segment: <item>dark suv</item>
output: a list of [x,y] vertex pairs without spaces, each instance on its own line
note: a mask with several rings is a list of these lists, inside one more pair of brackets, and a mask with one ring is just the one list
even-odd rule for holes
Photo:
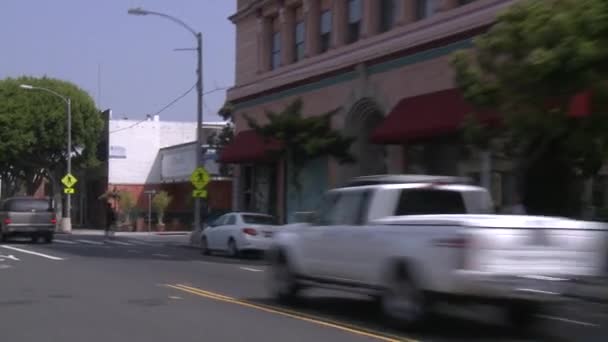
[[13,237],[30,237],[33,243],[43,238],[45,243],[52,243],[56,226],[56,219],[53,206],[53,202],[48,199],[42,199],[30,197],[13,197],[5,200],[0,204],[0,216],[1,224],[0,237],[3,242]]

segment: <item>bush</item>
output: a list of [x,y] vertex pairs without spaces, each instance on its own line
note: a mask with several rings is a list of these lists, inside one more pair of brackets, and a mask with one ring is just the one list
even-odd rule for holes
[[154,196],[152,200],[152,205],[158,217],[158,221],[159,225],[163,225],[164,223],[163,221],[166,210],[172,201],[172,197],[165,191],[161,191]]

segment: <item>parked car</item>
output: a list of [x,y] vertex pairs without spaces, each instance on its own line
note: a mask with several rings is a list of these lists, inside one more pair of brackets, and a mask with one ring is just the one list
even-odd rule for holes
[[3,242],[14,237],[29,237],[33,242],[37,242],[42,238],[47,244],[53,241],[56,225],[57,224],[52,201],[48,199],[42,199],[31,197],[13,197],[5,200],[0,204],[0,215],[1,225],[0,236]]
[[224,214],[216,220],[212,222],[203,230],[201,238],[201,252],[206,255],[214,251],[218,251],[227,252],[230,256],[235,257],[246,251],[254,251],[263,252],[267,250],[271,242],[275,232],[279,229],[276,218],[269,215],[255,213],[237,212]]
[[515,325],[530,324],[545,304],[561,302],[575,284],[605,279],[608,272],[606,224],[559,218],[518,215],[495,215],[491,198],[487,190],[456,179],[426,176],[387,176],[361,179],[326,194],[311,224],[283,228],[276,236],[268,255],[270,263],[269,289],[274,297],[282,301],[294,299],[302,288],[321,287],[365,294],[378,299],[388,320],[406,327],[422,322],[436,301],[470,304],[491,303],[506,309],[507,316]]

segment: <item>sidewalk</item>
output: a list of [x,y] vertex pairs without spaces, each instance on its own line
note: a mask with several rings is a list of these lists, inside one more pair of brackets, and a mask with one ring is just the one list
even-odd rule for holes
[[[149,232],[124,232],[120,231],[115,233],[116,236],[185,236],[190,234],[190,231],[175,231],[153,232],[155,231]],[[73,229],[71,233],[65,233],[60,231],[56,231],[56,234],[86,235],[104,235],[104,230],[98,229]]]

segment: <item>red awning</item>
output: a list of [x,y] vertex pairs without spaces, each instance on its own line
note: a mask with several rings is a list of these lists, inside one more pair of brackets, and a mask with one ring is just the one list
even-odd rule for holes
[[242,163],[247,163],[266,162],[272,160],[270,152],[276,151],[281,148],[281,144],[278,140],[266,139],[253,130],[247,130],[238,133],[234,138],[232,142],[223,149],[220,154],[219,159],[220,163],[231,163],[235,164]]
[[[459,130],[466,116],[474,112],[473,107],[466,102],[459,91],[456,88],[404,99],[399,102],[380,125],[375,129],[371,136],[371,142],[378,144],[401,144],[408,141],[434,137],[455,132]],[[496,117],[490,114],[485,114],[481,117],[486,120]]]
[[[378,144],[401,144],[409,141],[435,137],[456,132],[460,129],[467,115],[476,112],[473,107],[465,101],[458,89],[450,89],[437,92],[404,99],[399,102],[380,125],[375,129],[371,136],[371,142]],[[570,103],[568,115],[574,117],[587,116],[590,112],[590,92],[582,92],[573,97]],[[501,121],[498,113],[485,112],[479,114],[479,118],[485,123],[497,123]]]

